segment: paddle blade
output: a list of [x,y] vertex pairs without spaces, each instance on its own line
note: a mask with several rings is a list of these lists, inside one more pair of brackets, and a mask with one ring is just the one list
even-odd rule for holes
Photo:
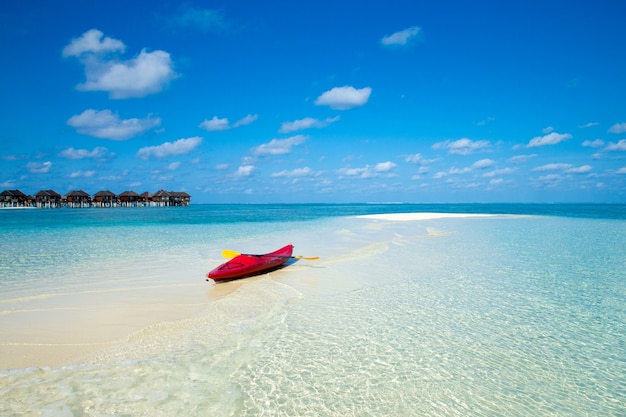
[[315,260],[319,259],[319,256],[312,257],[296,256],[292,256],[292,258],[299,259],[311,260]]
[[226,249],[222,251],[222,256],[225,258],[233,258],[239,255],[240,255],[240,253],[235,251]]

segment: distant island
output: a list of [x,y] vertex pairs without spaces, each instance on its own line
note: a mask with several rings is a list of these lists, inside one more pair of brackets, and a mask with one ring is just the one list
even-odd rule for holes
[[170,191],[160,190],[154,193],[146,192],[139,194],[133,191],[126,191],[116,194],[108,190],[98,191],[93,196],[81,190],[74,190],[64,195],[60,194],[53,190],[41,190],[33,196],[17,190],[4,190],[0,195],[0,208],[59,208],[118,207],[155,207],[178,206],[189,206],[192,197],[185,192]]

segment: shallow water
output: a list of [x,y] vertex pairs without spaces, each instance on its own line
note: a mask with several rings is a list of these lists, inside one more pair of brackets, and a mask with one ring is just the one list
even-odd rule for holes
[[626,223],[622,220],[527,216],[392,222],[350,218],[312,220],[287,229],[266,230],[239,240],[235,229],[209,247],[193,238],[171,250],[187,263],[202,262],[224,244],[240,242],[241,247],[273,246],[288,234],[298,253],[322,256],[316,263],[299,261],[279,271],[244,281],[230,295],[208,302],[200,312],[182,320],[159,323],[133,334],[126,343],[110,347],[66,366],[0,371],[0,415],[203,415],[238,416],[351,415],[516,416],[539,415],[622,415],[626,401],[626,301]]

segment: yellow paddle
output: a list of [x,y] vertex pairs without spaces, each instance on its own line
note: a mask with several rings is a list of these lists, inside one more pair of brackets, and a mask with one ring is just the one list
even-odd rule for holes
[[[226,249],[222,251],[222,256],[225,258],[233,258],[237,256],[242,255],[241,253],[231,250]],[[290,258],[299,259],[311,260],[315,260],[319,259],[319,256],[312,257],[294,256],[290,256]],[[247,255],[250,256],[265,256],[263,255]],[[280,255],[276,257],[281,257]]]

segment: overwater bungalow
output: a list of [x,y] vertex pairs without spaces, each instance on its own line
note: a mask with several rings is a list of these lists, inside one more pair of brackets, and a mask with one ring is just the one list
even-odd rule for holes
[[17,190],[6,190],[0,193],[0,207],[28,207],[32,205],[33,197],[25,194],[21,190],[15,189]]
[[92,205],[95,207],[113,207],[117,202],[117,198],[116,194],[108,190],[102,190],[94,194],[92,201]]
[[79,208],[90,207],[92,199],[89,194],[82,190],[73,190],[67,194],[64,198],[67,207],[74,208]]
[[35,194],[35,201],[36,207],[43,208],[54,208],[59,207],[63,204],[63,199],[62,195],[53,190],[41,190]]
[[82,190],[72,190],[64,196],[53,190],[41,190],[33,196],[27,195],[19,190],[4,190],[0,195],[0,208],[11,207],[27,207],[50,208],[64,207],[73,208],[98,207],[121,207],[158,206],[162,207],[171,206],[189,206],[191,197],[187,192],[181,192],[160,190],[153,194],[146,192],[139,194],[131,190],[125,191],[118,195],[108,190],[98,191],[93,197]]
[[121,206],[128,207],[136,207],[140,204],[138,204],[141,200],[139,194],[133,191],[125,191],[118,195],[118,199],[120,203]]

